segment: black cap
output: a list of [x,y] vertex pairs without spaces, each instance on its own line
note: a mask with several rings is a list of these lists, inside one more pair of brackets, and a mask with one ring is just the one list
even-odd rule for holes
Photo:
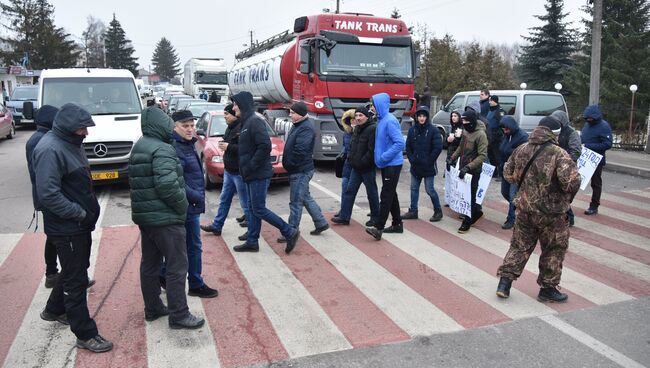
[[475,111],[471,109],[467,109],[461,116],[461,120],[466,120],[473,124],[476,124],[477,122],[477,115]]
[[355,113],[361,113],[367,117],[370,118],[370,113],[367,107],[363,105],[361,105],[355,109]]
[[291,110],[297,114],[301,116],[306,116],[308,112],[307,105],[302,101],[300,101],[295,103],[291,106]]
[[234,109],[233,110],[234,105],[233,103],[229,103],[224,107],[224,111],[230,114],[231,115],[235,116],[236,115]]
[[499,103],[499,97],[494,95],[491,95],[489,98],[489,100],[493,101],[497,103]]
[[172,118],[174,122],[182,122],[187,120],[191,120],[195,119],[191,111],[187,110],[181,110],[177,111],[172,114]]
[[549,128],[556,135],[560,133],[562,127],[560,121],[557,119],[551,116],[547,116],[547,117],[542,118],[537,126],[541,126]]

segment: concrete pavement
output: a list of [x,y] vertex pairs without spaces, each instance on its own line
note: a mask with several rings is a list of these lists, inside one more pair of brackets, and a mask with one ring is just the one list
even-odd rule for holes
[[603,169],[610,171],[648,178],[650,178],[650,155],[642,151],[629,151],[614,149],[607,151],[606,156],[607,163]]

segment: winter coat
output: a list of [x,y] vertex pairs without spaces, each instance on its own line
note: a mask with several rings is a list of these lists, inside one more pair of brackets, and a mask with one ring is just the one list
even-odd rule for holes
[[141,126],[143,135],[134,145],[129,162],[129,177],[132,219],[135,224],[142,226],[161,226],[185,223],[188,207],[182,166],[172,143],[173,120],[157,107],[148,107],[141,112]]
[[313,152],[315,143],[315,133],[313,121],[306,116],[304,119],[294,124],[292,128],[289,132],[285,142],[285,146],[283,156],[283,166],[289,174],[302,173],[314,170]]
[[174,147],[183,169],[183,176],[185,184],[185,190],[187,199],[189,204],[187,213],[191,216],[205,212],[205,185],[202,164],[194,145],[197,139],[193,137],[189,142],[173,131]]
[[[447,142],[448,146],[447,147],[447,158],[451,157],[451,155],[455,152],[459,145],[462,137],[456,137],[454,136],[453,142]],[[454,134],[457,128],[463,130],[462,120],[455,124],[452,122],[451,117],[452,114],[450,114],[450,133]],[[453,111],[462,117],[462,111],[459,109]]]
[[409,129],[406,142],[406,154],[411,165],[410,169],[410,173],[419,178],[435,176],[437,173],[437,166],[436,162],[442,150],[442,137],[438,129],[429,121],[429,110],[427,106],[421,106],[416,112],[416,117],[422,114],[426,114],[427,120],[423,125],[416,121],[413,126]]
[[504,178],[511,183],[518,183],[525,167],[536,151],[546,142],[550,142],[531,164],[515,197],[514,203],[517,210],[536,215],[562,215],[568,210],[571,202],[580,187],[581,179],[576,166],[567,152],[557,145],[555,135],[546,127],[536,127],[531,134],[528,142],[517,148],[506,163],[504,169]]
[[224,134],[223,139],[224,142],[228,143],[227,148],[223,156],[224,166],[225,170],[234,175],[239,175],[239,137],[241,129],[241,124],[239,120],[235,120],[232,124],[229,124]]
[[558,140],[559,146],[568,152],[574,162],[577,162],[582,152],[582,145],[580,135],[576,130],[571,127],[567,113],[558,109],[550,115],[556,118],[560,121],[562,128]]
[[94,125],[90,114],[77,105],[65,104],[56,116],[51,131],[46,133],[40,140],[34,149],[32,158],[35,176],[36,192],[44,218],[44,231],[49,236],[71,236],[84,234],[93,231],[100,213],[100,207],[93,189],[89,163],[85,154],[82,144],[84,137],[73,133],[78,129]]
[[489,144],[499,144],[503,138],[503,133],[500,127],[500,122],[504,113],[498,104],[494,107],[490,106],[487,114],[486,119],[488,122],[486,134],[487,134]]
[[369,120],[367,122],[361,125],[357,125],[354,129],[348,156],[348,160],[353,169],[360,173],[364,173],[375,169],[374,157],[376,128],[376,123]]
[[526,143],[528,140],[528,134],[523,130],[519,128],[519,125],[515,119],[511,116],[505,116],[501,121],[501,126],[510,129],[510,135],[504,135],[504,138],[499,147],[501,168],[502,168],[511,155],[514,150],[522,144]]
[[480,107],[480,111],[476,111],[476,112],[481,114],[479,115],[484,118],[486,118],[490,110],[489,97],[483,100],[479,100]]
[[590,105],[584,111],[583,115],[584,119],[591,118],[595,121],[592,123],[585,122],[581,134],[581,139],[582,143],[585,147],[602,155],[603,157],[599,165],[604,165],[606,162],[605,152],[611,148],[613,143],[612,138],[612,133],[611,128],[608,122],[602,119],[602,115],[598,105]]
[[482,170],[482,165],[487,157],[487,150],[488,144],[487,137],[485,132],[486,128],[484,123],[478,120],[476,129],[471,133],[466,130],[463,130],[461,141],[458,147],[451,157],[454,164],[459,157],[460,159],[460,163],[459,168],[463,168],[464,166],[468,166],[470,170],[469,173],[473,175],[480,174]]
[[404,139],[402,135],[399,122],[389,111],[390,98],[388,94],[384,93],[379,93],[371,97],[377,114],[378,120],[375,137],[375,145],[374,158],[376,166],[380,168],[384,168],[390,166],[398,166],[403,164],[403,152],[405,145]]
[[273,175],[272,165],[270,159],[270,155],[272,148],[271,140],[266,127],[266,122],[255,114],[254,104],[252,95],[248,92],[243,91],[233,96],[233,100],[239,108],[241,113],[240,120],[242,124],[239,139],[239,154],[240,174],[245,182],[250,182],[256,180],[261,180],[270,179]]
[[43,136],[52,129],[53,121],[55,116],[59,109],[49,105],[44,105],[36,112],[35,123],[38,129],[32,135],[26,143],[26,158],[32,189],[32,196],[34,209],[39,211],[41,210],[41,206],[38,200],[35,183],[35,174],[33,164],[33,152],[36,146]]

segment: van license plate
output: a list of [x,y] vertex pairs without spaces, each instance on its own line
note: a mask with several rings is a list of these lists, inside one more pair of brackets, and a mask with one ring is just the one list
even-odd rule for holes
[[119,173],[115,171],[116,172],[95,172],[91,173],[92,179],[95,180],[106,180],[115,179],[119,178]]

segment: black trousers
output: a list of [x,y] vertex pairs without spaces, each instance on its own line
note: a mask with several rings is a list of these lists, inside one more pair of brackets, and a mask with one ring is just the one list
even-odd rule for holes
[[604,164],[600,164],[596,169],[591,179],[592,196],[590,204],[590,208],[597,208],[600,204],[600,200],[602,192],[602,173]]
[[472,219],[477,217],[482,211],[482,206],[476,203],[476,195],[480,178],[480,172],[472,175],[472,179],[470,184],[471,196],[471,217],[465,217],[464,221],[472,223],[471,222]]
[[378,229],[383,230],[387,221],[389,212],[392,218],[392,225],[398,225],[402,223],[398,196],[396,190],[398,184],[401,171],[402,165],[397,166],[389,166],[381,169],[382,182],[382,186],[380,194],[380,204],[379,219],[375,226]]
[[44,253],[45,262],[46,266],[46,270],[45,275],[53,275],[58,273],[57,262],[57,255],[56,246],[52,242],[48,236],[46,239]]
[[87,305],[88,268],[92,241],[90,232],[84,234],[72,236],[48,236],[48,239],[56,249],[57,254],[61,264],[61,274],[47,301],[46,310],[51,313],[58,315],[65,313],[70,324],[71,331],[81,340],[87,340],[99,334],[94,320],[90,317]]

